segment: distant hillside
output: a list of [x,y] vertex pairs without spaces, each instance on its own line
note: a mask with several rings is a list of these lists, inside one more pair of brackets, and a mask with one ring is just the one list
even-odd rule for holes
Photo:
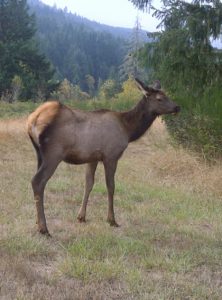
[[[80,86],[82,90],[89,92],[96,91],[101,83],[110,78],[119,81],[119,71],[128,52],[134,50],[128,45],[132,44],[133,35],[136,33],[131,29],[109,26],[98,23],[77,15],[55,7],[48,6],[38,0],[28,0],[28,4],[30,8],[30,12],[35,14],[36,18],[37,34],[40,50],[50,60],[56,71],[56,76],[58,80],[68,79],[72,84],[76,84]],[[141,42],[140,47],[148,38],[146,32],[141,30],[139,33]]]
[[[66,15],[67,19],[71,21],[72,23],[83,24],[97,31],[104,31],[110,33],[116,37],[120,37],[124,39],[128,39],[130,38],[132,33],[132,29],[128,28],[119,27],[115,27],[99,23],[95,21],[92,21],[88,19],[73,13],[66,12]],[[37,13],[39,9],[39,7],[45,8],[48,6],[38,0],[28,0],[28,2],[32,9]],[[147,36],[146,31],[141,31],[144,41],[147,41]],[[58,9],[55,7],[50,7],[51,12],[52,11],[58,11],[62,9]]]
[[118,69],[121,64],[126,53],[126,40],[123,38],[129,30],[112,28],[116,34],[111,33],[111,27],[98,24],[76,15],[67,12],[63,10],[48,6],[37,0],[29,0],[30,11],[35,14],[37,27],[37,36],[41,50],[52,63],[56,71],[57,78],[61,80],[67,78],[71,83],[80,85],[83,90],[89,92],[89,90],[96,89],[101,82],[109,78],[115,78],[118,74]]
[[[69,16],[71,21],[75,21],[75,22],[84,24],[88,26],[97,31],[104,31],[110,33],[114,36],[122,38],[127,40],[130,39],[130,38],[132,34],[132,28],[128,28],[118,27],[111,26],[99,23],[95,21],[92,21],[86,18],[80,16],[76,14],[68,13],[68,17]],[[144,40],[147,41],[147,35],[146,31],[142,31],[141,29],[141,33]]]

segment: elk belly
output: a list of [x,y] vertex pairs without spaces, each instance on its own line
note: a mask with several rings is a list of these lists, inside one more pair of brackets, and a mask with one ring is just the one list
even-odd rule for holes
[[63,161],[70,164],[80,164],[89,163],[95,161],[102,161],[103,159],[103,155],[101,151],[100,150],[96,150],[89,153],[90,152],[78,151],[80,152],[75,151],[71,151],[67,152]]

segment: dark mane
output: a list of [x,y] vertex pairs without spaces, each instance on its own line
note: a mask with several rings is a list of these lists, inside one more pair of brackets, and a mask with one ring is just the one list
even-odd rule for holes
[[129,136],[129,142],[132,142],[136,140],[142,136],[151,125],[155,119],[157,117],[151,114],[150,114],[146,108],[148,105],[147,101],[145,95],[140,102],[131,110],[126,112],[121,113],[124,124],[125,123]]

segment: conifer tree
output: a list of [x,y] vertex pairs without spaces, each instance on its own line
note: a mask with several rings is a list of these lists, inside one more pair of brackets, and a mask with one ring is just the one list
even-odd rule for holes
[[0,0],[0,98],[6,94],[13,96],[12,93],[12,86],[15,79],[19,77],[21,81],[21,93],[20,97],[25,100],[26,99],[36,98],[39,94],[43,98],[48,95],[55,86],[52,81],[53,73],[50,63],[46,60],[44,56],[39,53],[38,48],[34,39],[35,31],[35,20],[34,15],[30,15],[26,0]]
[[123,62],[119,69],[119,74],[121,82],[122,81],[124,81],[131,77],[135,78],[136,77],[143,77],[144,79],[145,74],[144,70],[141,66],[139,62],[140,53],[140,50],[144,43],[141,36],[142,31],[141,26],[139,19],[139,17],[137,16],[130,40],[127,44],[127,52],[123,60]]

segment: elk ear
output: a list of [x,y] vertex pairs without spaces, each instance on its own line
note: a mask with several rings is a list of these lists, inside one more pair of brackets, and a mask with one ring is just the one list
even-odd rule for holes
[[153,88],[157,90],[160,90],[161,88],[161,84],[159,80],[155,80],[153,83]]
[[146,90],[148,89],[143,82],[142,82],[137,78],[135,78],[136,84],[137,86],[144,95],[146,96],[150,93]]

